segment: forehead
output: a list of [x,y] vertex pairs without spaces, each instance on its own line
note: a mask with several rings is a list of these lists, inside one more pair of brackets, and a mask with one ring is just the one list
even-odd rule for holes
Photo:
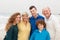
[[44,25],[40,23],[39,23],[38,25]]
[[44,8],[43,11],[50,11],[50,8]]

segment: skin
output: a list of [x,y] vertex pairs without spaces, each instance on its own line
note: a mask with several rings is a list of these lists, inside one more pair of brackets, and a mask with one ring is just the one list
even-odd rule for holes
[[44,26],[43,24],[38,24],[38,28],[41,32],[43,30]]
[[22,16],[18,15],[15,20],[13,24],[16,24],[20,22],[21,18],[21,17]]
[[33,8],[30,10],[32,16],[35,18],[37,17],[37,9]]
[[47,8],[42,9],[42,13],[48,20],[51,14],[50,8],[47,7]]
[[29,19],[28,15],[24,14],[24,16],[22,16],[22,20],[23,20],[25,24],[27,23]]

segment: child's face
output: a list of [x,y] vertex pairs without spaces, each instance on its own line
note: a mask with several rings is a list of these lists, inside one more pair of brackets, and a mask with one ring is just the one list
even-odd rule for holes
[[45,27],[44,26],[43,24],[38,24],[38,29],[41,30]]

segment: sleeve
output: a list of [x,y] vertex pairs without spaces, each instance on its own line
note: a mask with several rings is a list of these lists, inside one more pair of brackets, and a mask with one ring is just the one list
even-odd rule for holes
[[44,16],[43,15],[41,16],[43,20],[45,20]]
[[44,20],[46,19],[42,16],[41,15],[39,19],[42,20],[46,21]]
[[50,35],[51,34],[47,33],[47,40],[50,40]]
[[34,40],[35,36],[35,32],[33,32],[30,38],[30,40]]
[[43,17],[44,22],[45,20],[45,18]]
[[6,40],[14,40],[12,39],[13,37],[13,27],[11,27],[8,31],[6,36]]
[[60,34],[59,36],[60,32],[60,26],[58,18],[55,18],[54,21],[55,33],[55,40],[60,40]]

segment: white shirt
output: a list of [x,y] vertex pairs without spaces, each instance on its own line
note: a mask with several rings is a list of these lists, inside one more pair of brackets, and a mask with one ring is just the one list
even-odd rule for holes
[[51,39],[56,40],[60,40],[60,34],[59,36],[60,32],[60,25],[58,19],[53,15],[51,15],[49,19],[45,19],[45,20],[47,27],[46,28],[47,30],[50,34]]

